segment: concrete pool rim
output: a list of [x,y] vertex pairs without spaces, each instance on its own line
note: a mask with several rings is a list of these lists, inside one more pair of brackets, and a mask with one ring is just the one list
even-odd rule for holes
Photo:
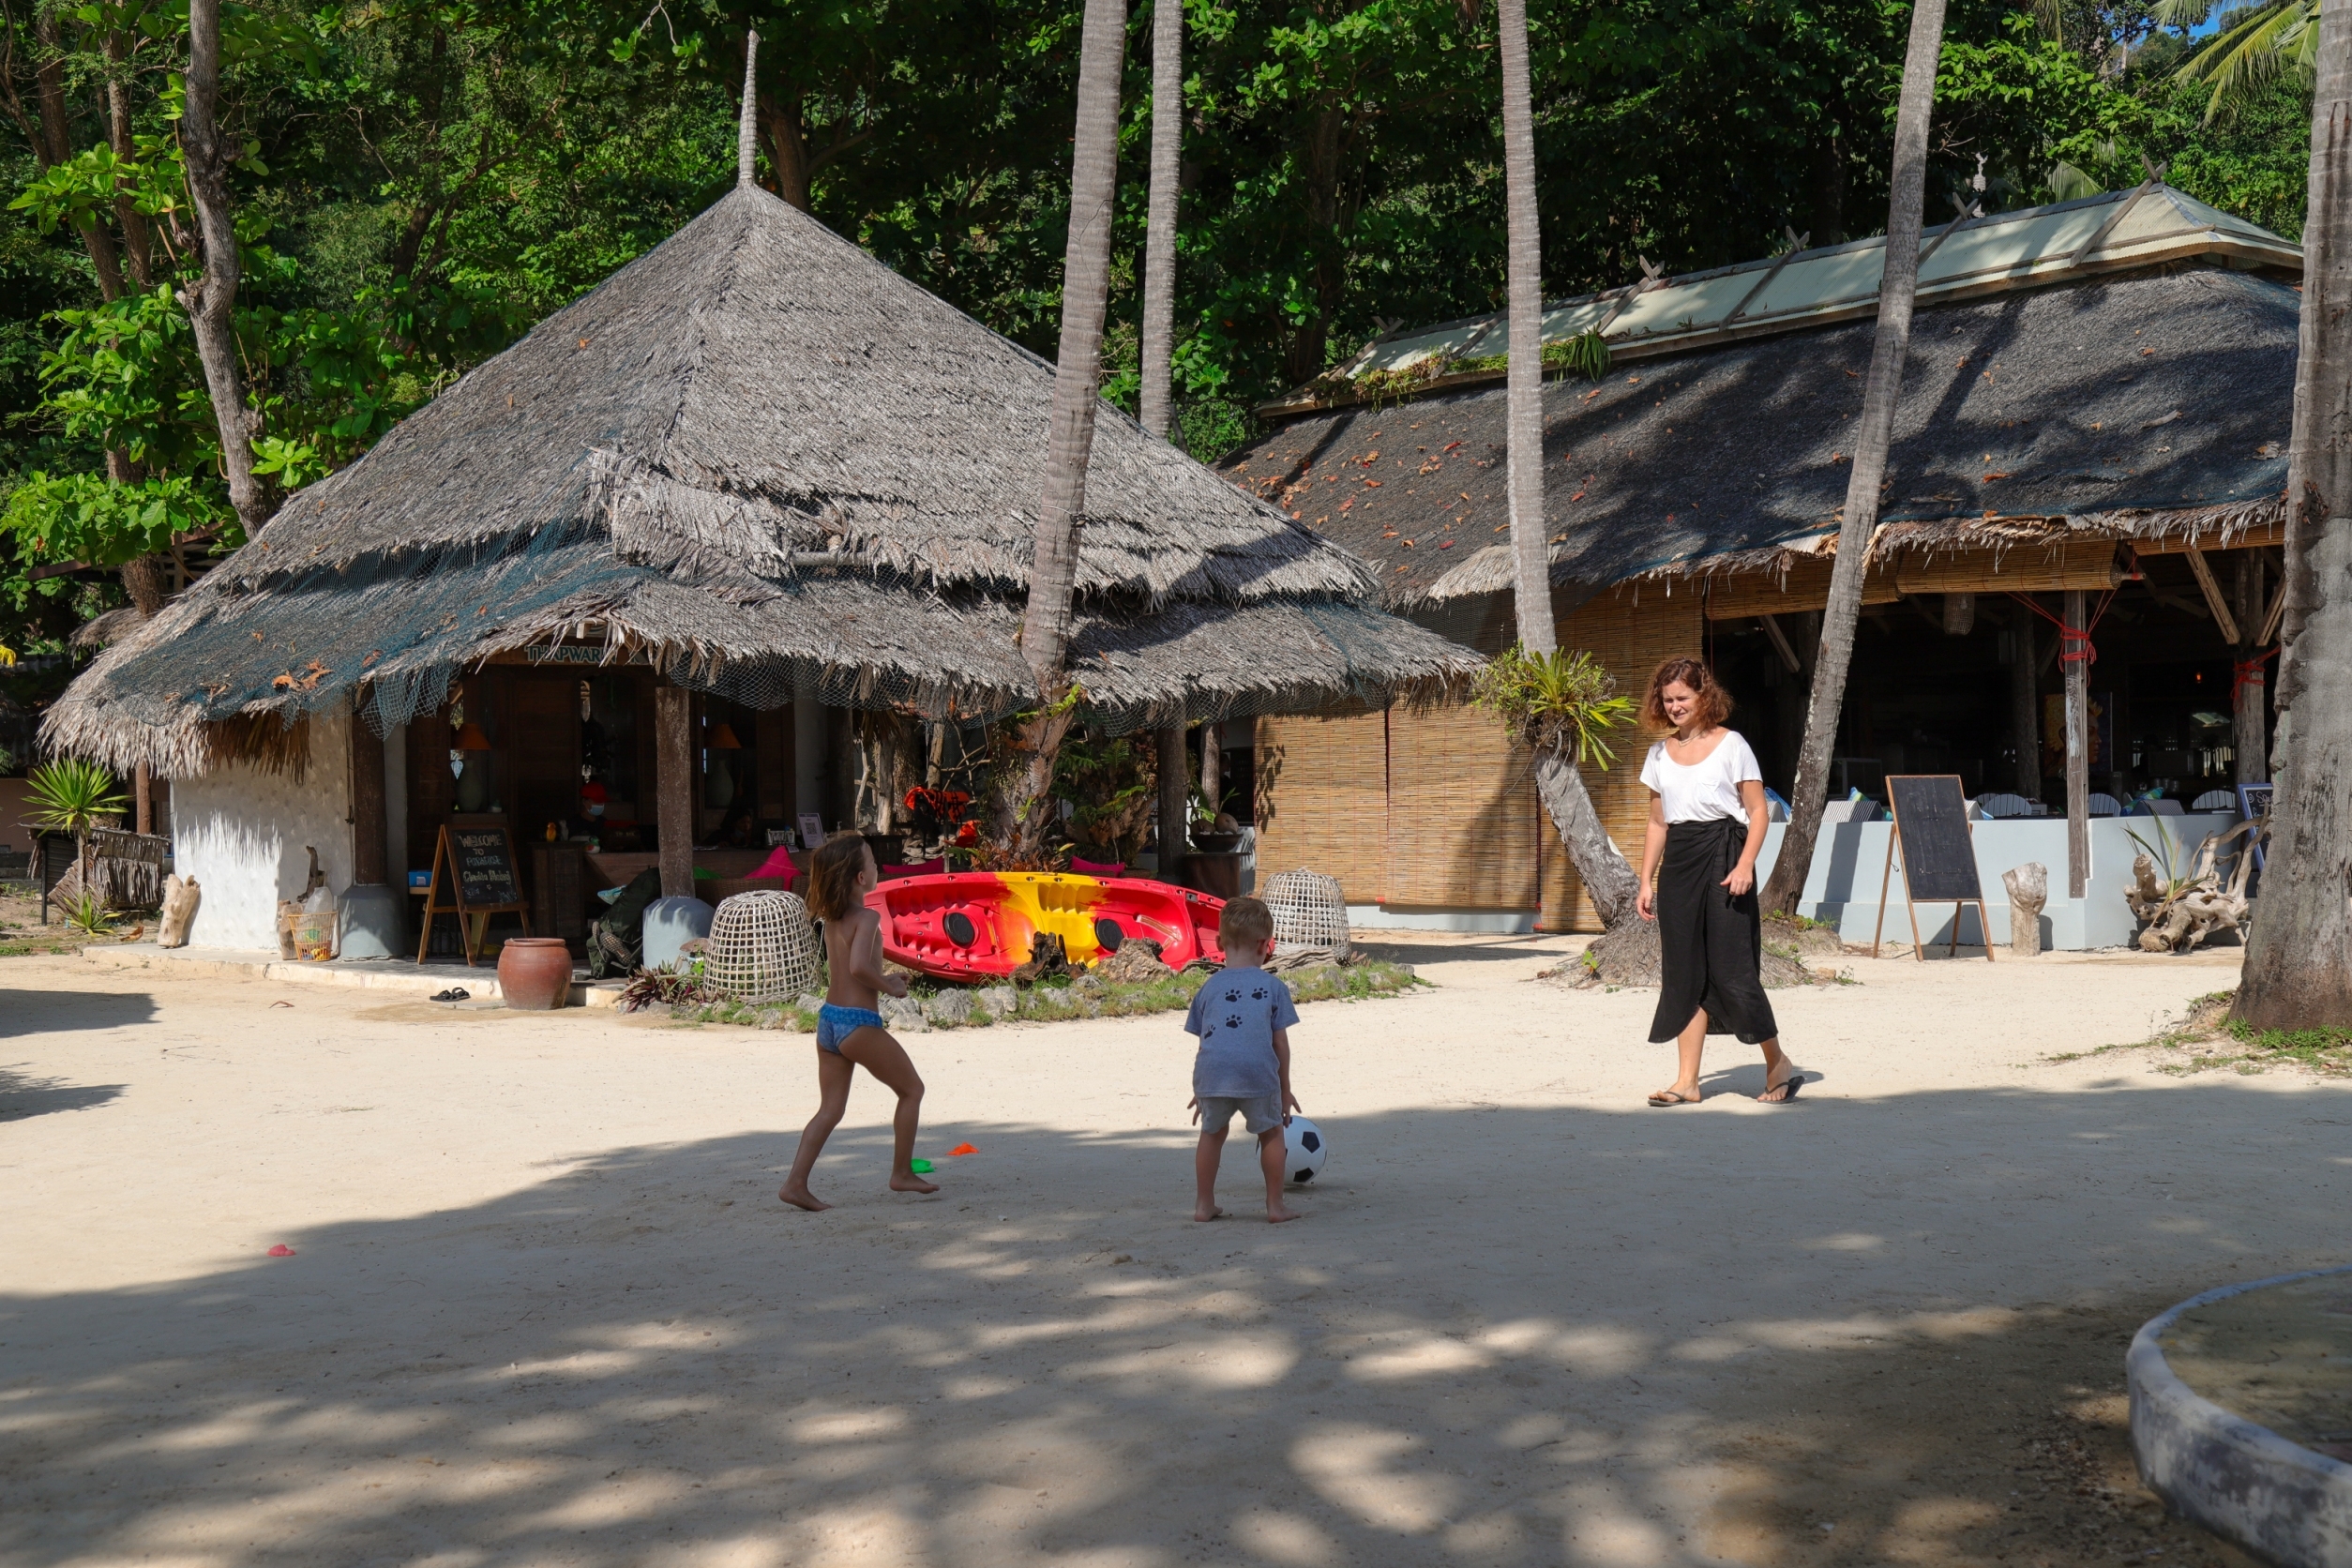
[[2299,1568],[2352,1568],[2352,1466],[2318,1454],[2194,1394],[2170,1367],[2158,1342],[2184,1314],[2236,1295],[2329,1275],[2352,1275],[2352,1266],[2309,1270],[2217,1288],[2179,1303],[2140,1327],[2125,1358],[2133,1448],[2141,1478],[2175,1513],[2273,1563]]

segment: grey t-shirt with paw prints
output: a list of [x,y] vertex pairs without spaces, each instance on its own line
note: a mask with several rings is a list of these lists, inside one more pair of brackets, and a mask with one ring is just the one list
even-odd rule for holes
[[1273,1044],[1273,1032],[1293,1026],[1299,1018],[1285,983],[1261,969],[1235,967],[1214,972],[1195,995],[1184,1028],[1200,1040],[1192,1080],[1195,1096],[1250,1098],[1280,1093],[1279,1069]]

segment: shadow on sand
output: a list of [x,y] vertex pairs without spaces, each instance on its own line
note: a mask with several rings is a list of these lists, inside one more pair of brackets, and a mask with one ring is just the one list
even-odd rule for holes
[[[1450,1106],[1326,1122],[1335,1153],[1303,1224],[1184,1223],[1187,1136],[957,1124],[982,1153],[942,1166],[948,1191],[928,1200],[881,1195],[882,1134],[844,1132],[818,1173],[833,1213],[783,1213],[772,1198],[790,1131],[601,1152],[492,1202],[293,1235],[299,1255],[157,1286],[3,1299],[0,1558],[18,1566],[153,1558],[241,1565],[784,1563],[2085,1563],[2164,1549],[2164,1563],[2235,1561],[2135,1491],[2121,1440],[2121,1354],[2139,1320],[2198,1287],[2289,1264],[2280,1240],[2331,1235],[2344,1196],[2332,1089],[2289,1097],[2218,1081],[2185,1090],[1957,1092],[1813,1103],[1772,1114]],[[2246,1160],[2269,1172],[2258,1201],[2204,1190]],[[1244,1213],[1247,1170],[1229,1162],[1226,1201]]]

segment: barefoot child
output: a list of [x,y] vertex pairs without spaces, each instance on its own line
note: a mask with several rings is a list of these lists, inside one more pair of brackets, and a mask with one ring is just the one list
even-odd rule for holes
[[1196,994],[1184,1028],[1200,1040],[1194,1071],[1194,1111],[1201,1130],[1196,1155],[1196,1221],[1211,1221],[1224,1213],[1214,1201],[1214,1188],[1230,1119],[1238,1110],[1247,1131],[1258,1138],[1259,1162],[1266,1181],[1268,1221],[1278,1223],[1301,1217],[1283,1205],[1288,1113],[1300,1108],[1290,1086],[1288,1030],[1298,1018],[1287,986],[1261,967],[1273,949],[1273,918],[1263,901],[1244,896],[1226,902],[1220,918],[1219,938],[1229,966],[1210,977]]
[[902,998],[908,990],[903,977],[883,974],[879,918],[863,902],[879,880],[876,865],[863,837],[841,832],[829,838],[813,855],[808,902],[811,912],[822,922],[830,979],[816,1034],[821,1107],[805,1128],[788,1178],[778,1195],[783,1201],[812,1212],[831,1207],[814,1197],[807,1184],[810,1172],[828,1138],[845,1112],[854,1067],[861,1065],[897,1094],[890,1189],[902,1192],[934,1193],[938,1186],[915,1175],[911,1167],[924,1086],[902,1046],[886,1031],[876,1006],[880,990]]

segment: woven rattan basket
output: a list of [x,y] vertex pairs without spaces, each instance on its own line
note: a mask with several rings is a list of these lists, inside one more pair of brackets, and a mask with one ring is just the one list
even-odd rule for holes
[[1329,950],[1334,959],[1344,962],[1350,953],[1350,932],[1341,883],[1336,878],[1304,869],[1274,874],[1266,881],[1261,896],[1273,916],[1276,955],[1310,947]]
[[757,891],[729,897],[718,905],[707,942],[704,976],[708,988],[746,1001],[795,999],[814,988],[820,971],[820,950],[814,927],[804,901],[794,894],[774,891]]

